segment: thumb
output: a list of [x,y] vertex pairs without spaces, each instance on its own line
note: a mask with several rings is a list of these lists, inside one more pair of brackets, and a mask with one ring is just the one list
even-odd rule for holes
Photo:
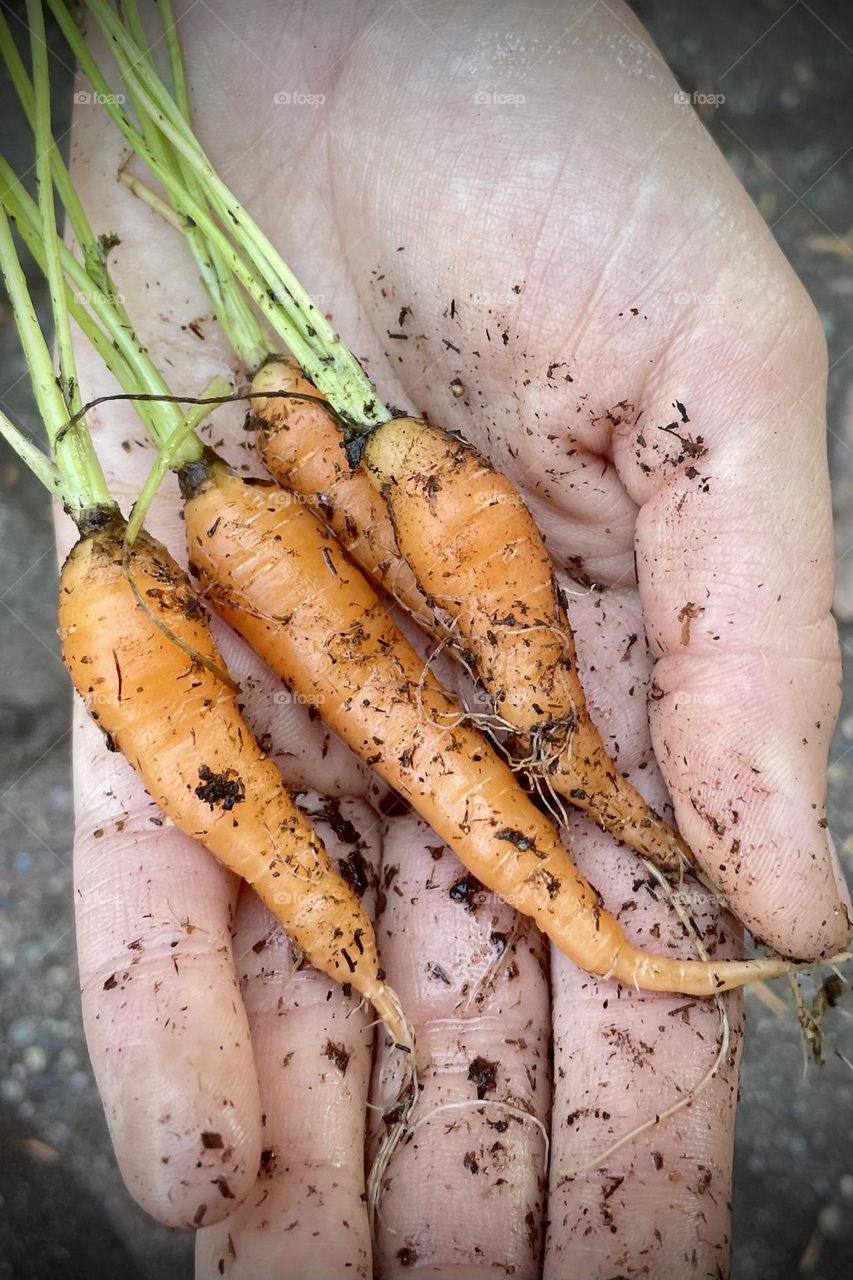
[[637,569],[651,652],[657,659],[650,695],[651,736],[685,837],[754,937],[788,956],[810,960],[843,949],[850,933],[850,900],[835,856],[825,817],[827,751],[839,706],[840,660],[831,607],[833,556],[824,420],[825,349],[817,318],[793,279],[784,276],[772,309],[762,305],[734,331],[721,317],[702,318],[694,333],[664,360],[648,390],[643,417],[618,442],[620,470],[640,509],[636,538]]

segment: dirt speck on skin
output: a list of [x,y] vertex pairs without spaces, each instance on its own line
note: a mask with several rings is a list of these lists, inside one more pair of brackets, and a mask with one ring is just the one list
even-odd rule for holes
[[448,892],[452,901],[464,906],[466,910],[473,912],[477,905],[477,896],[483,892],[483,886],[478,879],[469,873],[461,877],[452,884]]
[[354,849],[344,858],[338,858],[338,867],[341,875],[354,891],[358,897],[362,897],[369,886],[370,878],[368,865],[358,849]]
[[704,442],[704,437],[700,435],[694,437],[679,431],[680,422],[672,422],[657,429],[675,438],[679,443],[681,451],[673,460],[677,465],[682,463],[687,458],[695,460],[700,459],[708,454],[708,448]]
[[679,611],[678,618],[681,623],[681,634],[680,641],[681,645],[686,647],[690,644],[691,630],[691,623],[705,613],[704,607],[698,606],[693,601],[689,601]]
[[332,1062],[342,1075],[346,1074],[350,1058],[350,1054],[343,1045],[332,1041],[328,1040],[323,1051],[325,1056]]
[[483,1100],[487,1093],[496,1091],[496,1077],[499,1063],[488,1060],[481,1056],[477,1056],[469,1065],[468,1078],[476,1087],[478,1101]]

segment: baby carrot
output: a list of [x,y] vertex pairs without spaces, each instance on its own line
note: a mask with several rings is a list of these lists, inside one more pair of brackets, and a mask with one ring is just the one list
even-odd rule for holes
[[[164,813],[252,887],[312,965],[339,982],[347,982],[372,1002],[396,1041],[408,1043],[394,995],[382,980],[372,925],[354,891],[333,868],[319,836],[289,796],[276,765],[265,756],[240,713],[235,690],[211,669],[223,666],[193,584],[162,545],[143,532],[135,539],[129,563],[133,583],[149,608],[141,608],[122,564],[126,525],[115,512],[83,534],[64,563],[60,580],[59,619],[63,658],[76,689],[109,739],[126,757]],[[208,667],[190,658],[174,638],[211,663]]]

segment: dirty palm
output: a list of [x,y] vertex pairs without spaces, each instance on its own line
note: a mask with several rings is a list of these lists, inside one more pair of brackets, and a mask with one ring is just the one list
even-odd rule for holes
[[[228,7],[189,10],[181,22],[198,131],[211,157],[363,360],[385,399],[461,431],[521,488],[561,572],[592,712],[618,765],[660,811],[671,795],[679,828],[704,870],[758,938],[784,954],[809,960],[842,949],[848,935],[847,907],[823,823],[823,763],[837,704],[837,653],[829,611],[831,563],[823,433],[823,342],[810,305],[629,12],[568,6],[517,12],[492,5],[283,9],[262,4],[241,12],[238,40]],[[397,807],[303,704],[284,701],[265,669],[224,631],[221,650],[243,687],[246,718],[268,742],[291,787],[317,793],[315,822],[332,848],[375,885],[382,962],[412,1021],[423,1059],[421,1117],[387,1173],[373,1247],[377,1273],[612,1275],[651,1266],[659,1275],[714,1274],[725,1265],[739,1005],[727,1054],[694,1102],[598,1162],[602,1152],[706,1078],[718,1044],[718,1010],[677,996],[639,994],[580,972],[470,878],[421,820]],[[154,825],[146,793],[80,718],[78,788],[79,947],[88,1035],[121,1168],[137,1199],[167,1223],[197,1226],[200,1275],[367,1273],[363,1140],[371,1061],[365,1020],[317,974],[300,969],[255,902],[179,833]],[[181,389],[197,388],[231,363],[179,241],[113,180],[123,149],[96,103],[78,103],[73,168],[87,206],[120,238],[115,275],[155,360]],[[580,816],[569,816],[574,856],[638,946],[695,955],[648,869]],[[130,413],[114,405],[92,417],[98,448],[118,492],[134,495],[150,462]],[[739,938],[708,892],[687,878],[680,894],[715,960],[738,954]],[[175,550],[184,541],[171,493],[156,508],[155,531]],[[145,962],[116,1000],[108,982],[137,941]],[[237,414],[215,442],[237,467],[246,459]],[[83,352],[80,377],[93,395],[112,387]],[[391,1061],[374,1064],[374,1096],[384,1098]]]

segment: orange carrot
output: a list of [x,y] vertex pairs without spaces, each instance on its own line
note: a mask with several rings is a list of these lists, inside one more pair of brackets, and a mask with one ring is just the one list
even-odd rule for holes
[[262,397],[263,390],[296,392],[319,395],[291,357],[273,357],[267,360],[252,380],[257,447],[266,468],[282,486],[305,497],[357,563],[428,630],[440,630],[433,605],[422,592],[413,572],[400,553],[384,500],[361,471],[353,471],[345,455],[340,434],[329,415],[318,404],[296,399]]
[[[373,928],[355,892],[332,867],[319,836],[289,796],[276,765],[263,754],[237,707],[236,692],[210,669],[190,659],[137,603],[122,564],[124,524],[116,515],[107,524],[81,539],[67,558],[60,579],[59,615],[63,657],[75,686],[97,722],[138,773],[152,797],[181,830],[203,844],[256,891],[312,965],[339,982],[347,982],[373,1003],[395,1040],[408,1043],[394,995],[381,980]],[[162,545],[143,533],[135,541],[129,565],[138,591],[162,626],[214,665],[222,666],[204,611],[189,580]]]
[[[268,360],[252,379],[259,451],[268,470],[281,483],[305,496],[360,564],[427,628],[450,639],[482,681],[504,726],[519,736],[518,753],[545,784],[629,846],[665,869],[680,871],[694,859],[687,845],[619,772],[589,714],[578,671],[573,635],[542,539],[517,490],[465,444],[414,420],[400,418],[376,429],[365,450],[366,470],[351,471],[333,420],[315,403],[263,397],[264,390],[318,393],[291,358]],[[403,480],[402,462],[411,468]]]

